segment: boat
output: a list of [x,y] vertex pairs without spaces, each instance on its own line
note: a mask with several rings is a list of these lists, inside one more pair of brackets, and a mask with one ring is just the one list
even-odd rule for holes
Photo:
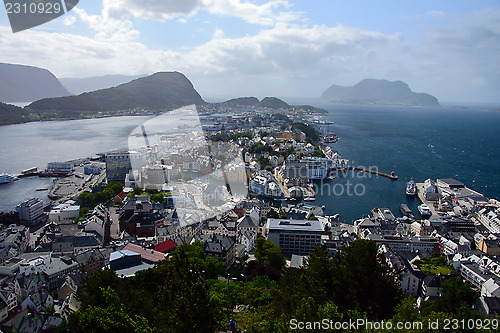
[[323,141],[326,143],[334,143],[338,141],[338,136],[336,134],[332,133],[331,133],[324,136]]
[[306,197],[302,200],[307,201],[315,201],[315,197]]
[[13,182],[19,180],[19,178],[10,174],[4,173],[2,174],[0,174],[0,184],[4,184]]
[[401,204],[399,208],[399,210],[403,216],[413,217],[413,215],[411,209],[406,205],[408,204]]
[[37,188],[36,191],[46,191],[49,189],[47,188]]
[[406,194],[410,196],[412,196],[416,194],[417,190],[416,184],[412,177],[412,179],[407,183],[406,188]]
[[423,204],[418,206],[418,209],[420,213],[423,217],[426,216],[431,216],[432,214],[432,213],[430,209],[426,204]]

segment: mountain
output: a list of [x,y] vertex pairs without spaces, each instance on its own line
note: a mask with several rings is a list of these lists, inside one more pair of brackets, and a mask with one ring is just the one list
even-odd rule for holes
[[255,106],[260,107],[264,107],[274,109],[289,109],[290,105],[282,100],[275,97],[266,97],[259,102],[260,103],[255,104]]
[[0,101],[6,103],[29,102],[44,98],[51,97],[67,96],[71,94],[58,80],[50,71],[41,68],[30,66],[0,63]]
[[321,99],[332,102],[362,104],[397,105],[436,107],[440,105],[437,99],[431,95],[423,93],[416,93],[412,91],[407,84],[401,81],[390,82],[386,80],[366,79],[361,81],[357,84],[351,87],[332,85],[321,95]]
[[77,95],[85,92],[89,92],[113,87],[117,86],[121,84],[127,83],[138,78],[148,76],[146,75],[121,75],[111,75],[99,76],[84,78],[62,78],[58,80],[72,93]]
[[205,103],[190,81],[182,74],[178,72],[159,72],[149,76],[140,78],[127,83],[123,84],[116,87],[104,89],[78,95],[58,98],[50,98],[37,101],[29,105],[30,109],[41,111],[56,111],[71,114],[83,112],[91,113],[127,110],[138,108],[153,110],[158,110],[173,109],[191,104],[203,104]]
[[223,105],[236,106],[250,106],[255,105],[260,102],[259,101],[256,97],[241,97],[237,98],[234,98],[221,103],[219,103]]
[[23,123],[29,120],[25,118],[28,116],[28,112],[22,108],[13,105],[2,103],[0,101],[0,125],[12,124],[17,123]]

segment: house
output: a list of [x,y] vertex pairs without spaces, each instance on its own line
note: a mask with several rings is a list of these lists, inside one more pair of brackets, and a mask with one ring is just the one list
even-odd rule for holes
[[497,317],[500,313],[500,298],[498,297],[484,297],[482,296],[477,299],[475,303],[475,309],[481,314],[485,316],[492,317]]
[[424,183],[424,198],[427,200],[431,201],[435,201],[439,199],[439,194],[436,185],[434,181],[430,179],[426,179]]
[[80,271],[86,275],[91,275],[98,271],[102,270],[105,266],[105,260],[104,256],[100,250],[96,249],[92,249],[76,255],[76,260],[80,266]]
[[452,275],[446,275],[438,274],[440,275],[429,276],[425,277],[422,284],[422,288],[421,297],[425,300],[430,299],[434,299],[441,296],[442,284],[444,281],[454,276]]
[[173,241],[169,239],[155,245],[154,250],[163,253],[170,253],[174,251],[177,246],[177,244]]
[[93,209],[91,213],[88,214],[86,219],[84,223],[85,225],[84,230],[87,232],[94,232],[98,234],[103,239],[109,236],[110,228],[109,223],[110,225],[109,211],[104,205],[100,204]]
[[214,235],[202,235],[199,239],[204,245],[204,250],[207,255],[214,257],[225,263],[227,267],[231,267],[235,261],[237,252],[236,238],[232,236],[225,236],[213,234]]
[[78,290],[78,287],[74,280],[70,276],[66,276],[65,282],[63,284],[59,289],[57,292],[57,296],[59,301],[63,301],[72,293],[76,294]]
[[165,259],[166,255],[164,253],[150,249],[143,248],[142,246],[130,243],[129,243],[122,249],[125,251],[136,253],[140,255],[142,261],[148,263],[153,264],[161,260]]

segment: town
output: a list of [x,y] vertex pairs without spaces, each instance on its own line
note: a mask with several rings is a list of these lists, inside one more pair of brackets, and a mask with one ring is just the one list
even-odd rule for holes
[[22,331],[26,325],[35,325],[39,330],[57,326],[80,308],[78,290],[84,286],[86,277],[105,269],[113,269],[119,277],[130,277],[171,257],[178,246],[200,242],[206,255],[221,261],[226,269],[228,282],[248,262],[255,259],[255,250],[258,239],[266,239],[278,246],[290,267],[301,268],[307,261],[307,256],[321,243],[333,254],[359,239],[374,241],[389,267],[400,272],[396,280],[404,294],[414,297],[418,304],[441,295],[442,283],[457,275],[479,293],[473,308],[482,315],[492,316],[500,312],[500,266],[496,256],[500,253],[500,202],[488,198],[452,178],[428,179],[416,184],[416,194],[422,203],[417,215],[403,204],[398,213],[382,206],[374,207],[367,218],[367,212],[359,212],[360,218],[352,225],[339,222],[337,216],[325,215],[325,208],[313,204],[317,191],[335,184],[335,178],[347,172],[368,173],[374,177],[384,176],[395,180],[397,176],[355,166],[332,148],[339,137],[329,131],[329,123],[322,120],[319,111],[301,107],[291,110],[246,106],[208,104],[204,106],[190,106],[160,115],[146,122],[129,136],[129,148],[75,161],[49,163],[39,176],[56,177],[48,195],[53,200],[50,206],[35,198],[19,204],[14,212],[1,213],[0,254],[0,321],[3,327]]

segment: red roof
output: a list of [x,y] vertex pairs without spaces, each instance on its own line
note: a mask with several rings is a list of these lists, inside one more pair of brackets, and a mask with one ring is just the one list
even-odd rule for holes
[[177,247],[177,244],[171,240],[167,240],[163,242],[156,245],[155,246],[155,251],[166,253],[171,251]]
[[146,249],[140,246],[135,244],[129,243],[123,249],[123,250],[127,250],[140,254],[142,259],[149,262],[157,262],[157,261],[165,259],[165,254],[162,253],[157,251]]
[[123,200],[125,197],[126,195],[122,190],[117,196],[121,199]]

